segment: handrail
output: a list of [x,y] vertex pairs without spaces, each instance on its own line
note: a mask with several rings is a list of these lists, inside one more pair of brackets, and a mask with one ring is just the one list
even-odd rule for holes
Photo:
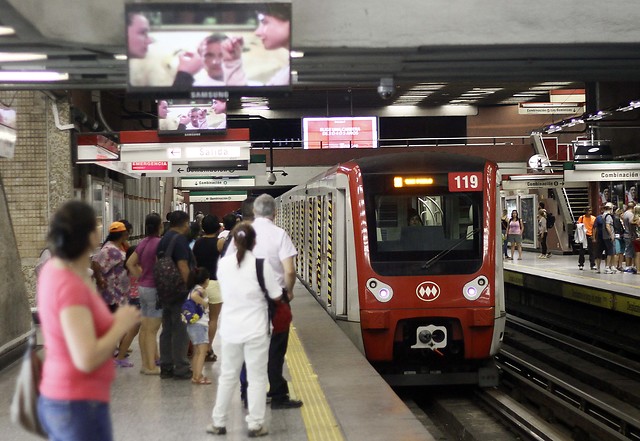
[[[407,147],[459,146],[506,146],[518,144],[527,144],[529,141],[529,136],[517,135],[512,136],[487,136],[465,137],[425,138],[380,138],[375,141],[379,147],[394,147],[398,148]],[[345,141],[341,143],[338,141],[332,141],[329,145],[322,141],[316,142],[304,141],[300,139],[273,139],[271,140],[260,140],[252,141],[252,148],[304,148],[305,144],[312,146],[312,149],[317,149],[338,148],[333,146],[340,144],[344,148],[357,148],[357,142],[351,141]]]

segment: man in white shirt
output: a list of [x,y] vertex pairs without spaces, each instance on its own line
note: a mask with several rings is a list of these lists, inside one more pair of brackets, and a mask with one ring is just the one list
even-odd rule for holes
[[284,357],[287,349],[291,319],[291,312],[289,303],[293,298],[293,289],[296,279],[294,261],[297,252],[291,239],[285,231],[273,223],[275,217],[276,205],[273,196],[262,194],[254,200],[253,209],[255,219],[252,224],[256,232],[256,243],[253,253],[258,258],[265,258],[274,270],[278,283],[286,294],[287,301],[279,303],[272,322],[274,326],[270,343],[268,369],[270,388],[268,395],[271,399],[271,409],[297,408],[303,405],[302,401],[290,399],[287,381],[283,376]]

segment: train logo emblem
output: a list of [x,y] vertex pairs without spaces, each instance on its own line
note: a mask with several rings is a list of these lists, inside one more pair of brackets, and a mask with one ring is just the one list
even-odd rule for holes
[[426,281],[417,286],[416,290],[416,294],[420,300],[428,302],[432,301],[438,298],[440,294],[440,287],[435,283],[430,281]]

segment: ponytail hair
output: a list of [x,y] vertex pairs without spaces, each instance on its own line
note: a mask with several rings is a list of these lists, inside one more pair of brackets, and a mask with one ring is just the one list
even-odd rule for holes
[[244,221],[235,226],[231,233],[233,235],[234,241],[237,251],[236,255],[238,264],[239,267],[243,260],[247,250],[252,250],[255,245],[256,233],[249,222]]

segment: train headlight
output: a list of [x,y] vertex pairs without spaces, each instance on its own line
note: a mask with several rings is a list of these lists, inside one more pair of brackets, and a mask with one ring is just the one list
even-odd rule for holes
[[488,280],[486,276],[481,275],[472,280],[463,286],[463,295],[467,300],[474,301],[478,299],[484,291],[488,289]]
[[393,289],[388,285],[374,278],[370,278],[366,283],[366,287],[368,291],[372,293],[375,298],[379,301],[383,303],[390,301],[393,296]]

